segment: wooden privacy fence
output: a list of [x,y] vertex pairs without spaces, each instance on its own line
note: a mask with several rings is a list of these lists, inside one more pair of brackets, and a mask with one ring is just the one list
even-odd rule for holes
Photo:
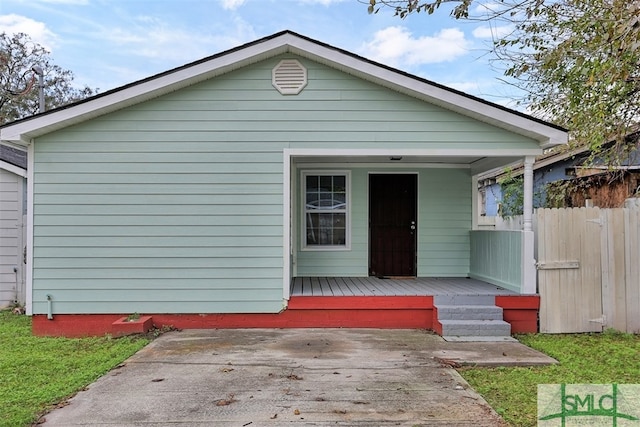
[[541,298],[540,317],[540,332],[559,333],[601,331],[608,328],[634,333],[640,333],[640,207],[613,209],[585,208],[559,209],[537,209],[537,244],[538,290]]

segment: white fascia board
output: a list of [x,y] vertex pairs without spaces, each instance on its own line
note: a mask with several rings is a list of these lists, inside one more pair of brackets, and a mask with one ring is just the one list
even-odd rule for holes
[[0,131],[0,140],[14,143],[23,146],[27,146],[32,138],[111,112],[163,95],[258,61],[286,52],[286,48],[279,39],[273,39],[226,54],[141,82],[103,96],[98,95],[95,99],[52,113],[4,127]]
[[530,153],[525,155],[520,155],[508,157],[486,157],[483,159],[472,164],[471,167],[472,173],[482,176],[482,179],[486,179],[487,172],[494,170],[504,172],[505,168],[520,164],[521,165],[525,157],[530,156],[535,157],[537,154]]
[[27,178],[27,172],[26,170],[22,168],[1,160],[0,161],[0,169],[2,169],[15,174],[24,178]]
[[320,168],[324,169],[339,166],[345,168],[360,168],[397,169],[471,169],[470,164],[442,163],[430,163],[426,162],[406,163],[379,163],[373,162],[369,163],[351,162],[347,160],[334,162],[309,162],[295,163],[295,167],[301,169],[316,168]]
[[[493,150],[471,149],[460,150],[450,149],[413,149],[409,150],[395,149],[389,150],[373,149],[286,149],[287,156],[293,159],[300,157],[318,157],[331,156],[335,158],[340,157],[347,159],[350,157],[373,156],[404,156],[408,157],[413,156],[444,156],[451,157],[460,156],[464,157],[469,156],[474,156],[483,157],[483,159],[469,165],[472,174],[477,175],[492,169],[509,165],[527,156],[536,156],[542,153],[542,149],[509,149]],[[396,167],[396,165],[389,163],[385,167]],[[298,167],[307,167],[307,164],[297,164]],[[417,167],[413,163],[412,166]]]
[[474,149],[464,149],[460,150],[443,148],[443,149],[430,148],[428,149],[286,149],[290,157],[319,156],[345,157],[372,156],[462,156],[505,157],[536,155],[541,153],[541,149],[502,149],[498,150]]
[[326,47],[303,39],[294,38],[291,42],[292,47],[291,52],[329,65],[339,65],[338,69],[385,86],[442,107],[530,138],[537,140],[543,149],[558,145],[566,144],[568,140],[568,132],[526,117],[475,99],[411,77]]

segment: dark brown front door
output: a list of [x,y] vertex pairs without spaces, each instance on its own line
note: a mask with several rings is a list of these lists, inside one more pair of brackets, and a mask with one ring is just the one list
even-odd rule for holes
[[417,202],[417,174],[371,174],[369,178],[369,203],[370,261],[369,274],[376,277],[389,276],[416,276],[416,268]]

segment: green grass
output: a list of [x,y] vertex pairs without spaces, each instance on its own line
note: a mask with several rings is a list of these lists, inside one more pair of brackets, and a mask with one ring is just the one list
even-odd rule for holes
[[15,315],[8,311],[0,311],[0,426],[27,426],[34,422],[42,412],[51,406],[64,400],[92,382],[149,343],[147,339],[135,337],[113,339],[108,337],[74,339],[37,337],[31,335],[31,319],[26,316]]
[[460,373],[476,391],[480,393],[495,410],[509,423],[514,426],[535,426],[537,415],[537,384],[606,384],[615,383],[640,384],[640,335],[606,332],[601,334],[529,335],[521,335],[517,337],[521,342],[550,356],[559,361],[559,365],[527,368],[522,367],[510,368],[462,368]]

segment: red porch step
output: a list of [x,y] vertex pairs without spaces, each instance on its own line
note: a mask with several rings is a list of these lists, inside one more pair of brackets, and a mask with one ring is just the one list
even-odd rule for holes
[[360,328],[386,328],[431,329],[433,316],[433,296],[295,296],[290,299],[288,307],[285,312],[291,315],[298,327],[337,327]]

